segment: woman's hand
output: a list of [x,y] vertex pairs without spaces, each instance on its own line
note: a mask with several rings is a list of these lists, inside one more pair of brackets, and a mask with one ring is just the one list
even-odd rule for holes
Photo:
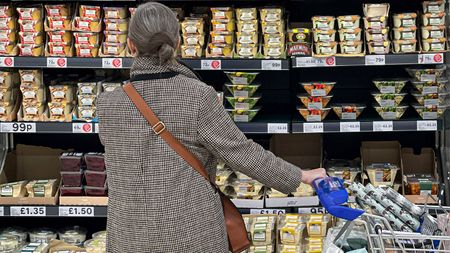
[[326,172],[326,170],[322,168],[317,168],[319,169],[307,170],[309,171],[303,170],[302,173],[302,178],[301,180],[303,183],[311,185],[312,183],[315,179],[327,177]]

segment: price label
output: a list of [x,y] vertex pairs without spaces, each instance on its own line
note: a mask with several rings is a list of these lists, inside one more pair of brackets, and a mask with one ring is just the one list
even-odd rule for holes
[[67,58],[47,58],[47,67],[52,68],[67,68]]
[[98,134],[99,132],[99,124],[98,123],[94,123],[94,129],[95,131],[94,132]]
[[221,70],[221,60],[201,60],[201,70]]
[[366,55],[365,58],[365,65],[385,65],[386,63],[385,59],[385,55]]
[[286,123],[269,123],[267,124],[268,130],[267,128],[267,133],[271,133],[275,134],[280,133],[288,133],[288,124]]
[[281,214],[285,214],[286,212],[286,210],[282,209],[251,209],[250,212],[250,214]]
[[417,121],[417,131],[437,131],[437,121],[435,120],[420,120],[422,121]]
[[10,209],[10,216],[46,216],[46,208],[43,206],[11,206]]
[[75,133],[91,133],[93,132],[93,128],[91,123],[72,123],[72,132]]
[[304,133],[322,133],[324,132],[324,128],[323,123],[305,123],[303,124],[304,128]]
[[309,57],[297,57],[296,60],[296,67],[325,67],[336,66],[336,58],[334,57],[319,58]]
[[0,57],[0,67],[14,67],[14,59],[16,58],[12,57]]
[[282,68],[282,64],[281,60],[262,60],[261,63],[261,69],[264,70],[281,70]]
[[102,68],[113,69],[118,69],[122,68],[123,64],[123,62],[122,58],[103,58],[102,61]]
[[313,207],[309,208],[299,208],[298,211],[299,214],[324,214],[328,213],[325,208],[321,207]]
[[59,216],[64,217],[72,216],[73,217],[93,217],[94,215],[94,207],[86,207],[78,206],[72,207],[66,206],[62,206],[60,207],[59,208]]
[[36,123],[19,123],[13,122],[15,123],[1,123],[1,132],[8,133],[35,133],[36,131]]
[[374,121],[373,124],[373,131],[376,132],[386,132],[393,131],[393,121]]
[[4,207],[2,206],[0,206],[0,217],[4,216]]
[[437,53],[435,54],[419,54],[418,57],[418,63],[421,64],[439,64],[444,63],[444,60],[443,53]]
[[340,132],[360,132],[360,122],[340,122]]

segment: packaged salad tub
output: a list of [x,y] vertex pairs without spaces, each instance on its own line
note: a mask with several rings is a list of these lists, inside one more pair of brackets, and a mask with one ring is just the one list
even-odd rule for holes
[[246,97],[248,98],[242,97],[226,97],[227,100],[231,105],[234,109],[246,110],[250,110],[253,109],[256,104],[260,99],[262,97],[258,96],[256,97]]
[[56,239],[57,238],[57,234],[51,229],[45,228],[41,228],[43,229],[37,229],[30,232],[30,242],[35,243],[46,243],[48,244],[52,239]]
[[394,181],[396,176],[399,169],[397,165],[389,163],[374,163],[367,166],[366,166],[365,170],[368,175],[370,181],[375,187],[382,186],[387,186],[391,187],[394,185]]
[[315,96],[313,97],[322,96],[327,96],[333,88],[336,83],[337,82],[304,82],[299,84],[301,84],[301,85],[306,91],[310,96]]
[[87,231],[86,229],[78,226],[74,226],[72,227],[67,227],[63,229],[59,232],[59,239],[65,242],[66,243],[79,246],[83,245],[83,243],[86,239],[86,235]]
[[11,227],[4,229],[2,232],[1,230],[0,236],[16,236],[20,245],[24,245],[27,241],[28,237],[28,232],[24,228],[18,227]]
[[422,94],[430,94],[443,92],[446,90],[446,86],[449,80],[444,78],[440,78],[435,81],[421,81],[411,80],[412,85]]
[[248,85],[252,83],[259,73],[257,72],[225,72],[225,73],[231,82],[233,84],[238,85],[236,84],[244,85]]
[[417,105],[413,105],[413,106],[416,111],[420,116],[423,119],[435,119],[442,118],[442,117],[444,113],[447,108],[448,107],[444,105],[434,106],[429,106]]
[[309,109],[321,109],[326,107],[332,98],[334,96],[332,95],[317,97],[310,96],[310,95],[306,93],[304,94],[299,94],[298,97],[303,104],[304,105]]
[[406,69],[410,76],[414,78],[418,81],[427,81],[434,82],[444,75],[446,69],[446,65],[439,65],[434,68],[408,68]]
[[362,104],[336,104],[332,106],[333,110],[340,119],[345,120],[356,120],[360,115],[365,108],[366,106]]
[[378,104],[383,107],[392,107],[399,106],[403,100],[407,93],[394,93],[390,94],[374,92],[373,91],[372,95]]
[[311,122],[323,121],[326,116],[327,116],[331,109],[331,108],[314,109],[310,109],[301,107],[297,107],[297,109],[301,115],[306,121]]
[[418,101],[419,105],[428,106],[434,106],[445,105],[446,99],[447,98],[449,93],[437,93],[421,94],[417,92],[412,92],[411,95],[414,96],[417,101]]
[[376,79],[372,81],[380,92],[381,93],[400,93],[401,91],[408,81],[409,80],[403,79]]
[[105,253],[106,251],[106,240],[98,238],[97,238],[86,241],[84,244],[84,246],[86,250],[86,253]]
[[374,107],[378,114],[385,120],[397,120],[401,118],[408,107],[407,105],[402,105],[390,107],[385,107],[377,105],[374,105]]
[[228,112],[232,117],[235,122],[248,122],[252,121],[259,111],[260,109],[261,108],[257,107],[250,110],[232,109],[226,109]]
[[16,236],[10,235],[0,235],[0,252],[13,253],[17,249],[20,247],[19,240],[20,239]]
[[255,84],[247,85],[236,84],[226,83],[225,85],[226,87],[234,97],[241,97],[245,98],[252,97],[258,89],[260,86],[259,84]]

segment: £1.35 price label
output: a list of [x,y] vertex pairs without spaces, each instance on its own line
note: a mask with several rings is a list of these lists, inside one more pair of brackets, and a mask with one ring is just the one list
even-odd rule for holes
[[16,122],[12,123],[1,123],[1,132],[6,133],[35,133],[36,131],[36,123],[23,123]]
[[62,206],[60,207],[59,208],[59,216],[64,217],[72,216],[77,217],[93,217],[94,215],[94,207],[90,207],[74,206],[75,207],[67,206]]
[[46,216],[46,208],[43,206],[11,206],[10,209],[10,216]]
[[271,134],[275,134],[279,133],[283,134],[284,133],[288,133],[288,124],[286,123],[268,123],[267,126],[267,133]]
[[285,214],[286,212],[286,210],[282,209],[251,209],[250,212],[250,214],[281,214]]
[[52,68],[67,68],[67,58],[61,57],[62,58],[56,57],[50,57],[48,58],[47,59],[47,67]]
[[123,64],[123,62],[122,58],[103,58],[102,61],[102,68],[114,69],[118,69],[122,68]]
[[282,68],[282,61],[280,60],[262,60],[261,63],[261,69],[264,70],[281,70]]

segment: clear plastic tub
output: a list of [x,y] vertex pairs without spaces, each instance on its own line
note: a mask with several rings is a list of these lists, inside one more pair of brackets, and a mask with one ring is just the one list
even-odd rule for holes
[[80,170],[81,169],[83,153],[74,153],[70,152],[72,153],[63,153],[60,158],[61,166],[62,164],[61,171],[73,172],[76,172]]
[[101,240],[103,239],[95,238],[97,239],[92,239],[85,242],[84,244],[85,250],[86,248],[86,253],[106,253],[106,240]]
[[24,245],[27,241],[28,237],[28,233],[24,228],[18,227],[11,227],[4,229],[0,234],[0,236],[16,236],[20,245]]
[[85,189],[86,195],[89,196],[107,196],[107,186],[102,187],[98,187],[86,186]]
[[225,72],[225,73],[231,82],[236,85],[248,85],[252,83],[255,79],[259,73],[257,72]]
[[407,93],[394,93],[390,94],[374,92],[373,91],[372,95],[378,104],[383,107],[390,107],[399,106],[403,100]]
[[315,122],[324,120],[324,119],[328,114],[330,112],[331,108],[315,109],[311,109],[299,107],[297,107],[297,109],[302,117],[307,121],[310,122]]
[[61,171],[61,175],[62,181],[63,186],[68,186],[72,187],[77,186],[79,187],[82,184],[83,170],[81,170],[77,172],[69,172]]
[[104,171],[105,169],[105,167],[104,154],[100,153],[86,153],[84,157],[86,164],[88,170],[99,171]]
[[423,81],[434,82],[444,75],[446,69],[446,65],[440,65],[434,68],[408,68],[406,69],[410,76],[414,78],[418,81]]
[[20,239],[16,236],[10,235],[0,235],[0,252],[11,252],[11,253],[15,250],[20,247],[19,240]]
[[372,81],[381,93],[385,94],[396,93],[400,93],[401,91],[408,81],[407,79],[377,79]]
[[337,82],[304,82],[306,83],[301,83],[302,86],[310,96],[315,96],[313,97],[320,96],[327,96],[329,93],[333,88],[336,83]]
[[61,186],[60,190],[61,196],[83,196],[84,194],[83,187],[71,187]]
[[105,185],[106,179],[106,172],[104,171],[93,171],[87,170],[85,171],[86,185],[89,186],[98,187],[102,187]]
[[101,239],[106,240],[107,235],[107,231],[105,230],[101,231],[99,231],[93,234],[92,237],[94,239]]
[[359,161],[353,160],[327,160],[325,166],[326,169],[328,174],[333,177],[337,177],[350,182],[354,182],[356,177],[360,172],[361,174],[361,169],[359,165],[358,164]]
[[356,120],[360,115],[365,108],[366,106],[362,104],[336,104],[332,106],[333,110],[340,119],[345,120]]
[[72,227],[67,227],[63,229],[59,232],[59,239],[65,242],[66,243],[79,246],[82,246],[84,241],[86,240],[86,236],[87,230],[84,228],[78,226],[74,226]]
[[231,116],[235,122],[248,122],[252,121],[255,116],[256,116],[260,109],[260,107],[256,107],[256,108],[249,110],[231,109],[226,109]]
[[412,80],[411,82],[414,87],[422,94],[427,94],[440,93],[445,91],[446,90],[446,86],[448,82],[448,79],[443,78],[439,78],[435,82],[431,81],[418,81]]
[[417,105],[413,105],[413,106],[416,111],[420,116],[423,119],[437,119],[442,117],[447,107],[446,105],[432,106],[426,106],[415,104]]
[[234,97],[242,97],[246,98],[251,97],[253,96],[260,86],[259,84],[247,85],[242,85],[226,83],[225,85],[226,87]]
[[397,120],[401,118],[408,107],[409,106],[403,105],[391,107],[383,107],[378,105],[374,105],[375,110],[376,110],[381,117],[385,120]]
[[395,179],[396,176],[399,169],[397,165],[392,164],[388,163],[375,163],[368,165],[365,169],[367,173],[371,183],[376,187],[381,186],[389,186],[389,187],[393,186]]
[[310,94],[303,93],[305,94],[299,94],[298,97],[303,104],[304,105],[309,109],[321,109],[326,107],[330,101],[332,99],[333,95],[319,97],[315,97],[308,95]]
[[249,110],[253,109],[253,108],[260,99],[261,97],[259,96],[257,97],[251,97],[247,98],[241,97],[226,97],[227,100],[231,105],[234,109]]
[[51,229],[45,228],[41,228],[43,229],[37,229],[31,232],[30,233],[30,242],[35,243],[50,243],[51,240],[57,238],[57,234]]

